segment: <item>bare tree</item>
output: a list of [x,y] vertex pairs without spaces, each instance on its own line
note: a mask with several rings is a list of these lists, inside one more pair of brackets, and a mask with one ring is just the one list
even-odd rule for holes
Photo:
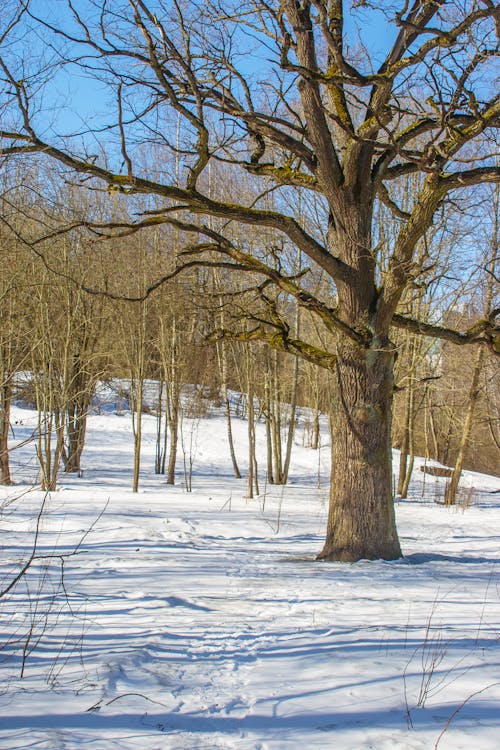
[[0,484],[8,485],[12,483],[9,455],[9,444],[11,404],[14,395],[16,371],[21,368],[26,361],[28,347],[26,330],[20,323],[26,298],[25,264],[13,237],[4,231],[0,231],[0,351]]
[[[151,198],[136,222],[111,222],[100,228],[90,215],[84,222],[89,231],[135,232],[163,222],[176,226],[186,241],[173,274],[196,263],[247,271],[259,279],[264,314],[253,326],[231,334],[247,341],[261,341],[335,372],[338,393],[335,399],[332,489],[326,541],[320,559],[352,561],[364,558],[392,559],[401,556],[392,503],[391,420],[395,347],[390,338],[393,326],[463,345],[479,343],[500,354],[500,332],[493,313],[464,332],[402,315],[398,307],[403,294],[421,272],[414,252],[441,204],[456,192],[500,180],[500,169],[494,159],[494,135],[500,124],[500,100],[493,84],[500,25],[500,8],[491,0],[412,0],[408,2],[350,4],[353,24],[343,23],[348,4],[339,0],[242,0],[237,9],[229,0],[213,3],[130,0],[111,4],[96,0],[94,18],[73,3],[61,4],[56,27],[40,6],[27,3],[2,60],[4,118],[0,133],[4,156],[39,153],[58,162],[96,189],[100,185],[133,201],[142,194]],[[101,122],[99,152],[92,146],[97,124],[78,137],[61,139],[54,128],[41,127],[41,95],[50,102],[51,65],[58,64],[56,81],[68,65],[102,81],[116,102],[116,118]],[[298,301],[327,331],[340,333],[335,350],[326,350],[292,334],[292,326],[264,292],[272,285]],[[300,250],[304,261],[327,277],[332,291],[328,297],[312,293],[306,266],[298,276],[283,260],[282,248],[287,244]],[[320,196],[323,232],[315,232],[289,209],[299,191]],[[393,35],[381,62],[357,36],[382,16]],[[41,29],[60,57],[31,66],[22,56],[15,37],[35,43]],[[210,161],[226,165],[227,191],[215,200],[203,179]],[[385,203],[398,226],[393,245],[380,248],[377,204]],[[232,233],[235,223],[258,227],[265,254]],[[394,187],[411,177],[419,184],[409,206],[400,207]],[[155,157],[148,169],[134,158],[135,143],[151,143]],[[171,166],[174,152],[180,153],[184,166],[177,179]],[[214,229],[203,222],[204,214],[225,220]],[[234,186],[246,180],[244,193]],[[265,200],[274,191],[273,204]]]
[[[471,434],[474,415],[480,396],[480,381],[483,368],[485,351],[483,347],[477,347],[463,425],[453,472],[449,483],[446,488],[445,495],[445,504],[452,505],[456,502],[457,492],[461,476],[465,453]],[[486,273],[484,312],[486,316],[490,315],[493,305],[495,287],[498,283],[496,279],[496,272],[499,248],[499,218],[500,198],[498,186],[496,186],[493,203],[493,231],[489,249],[486,254],[487,258],[484,266]]]

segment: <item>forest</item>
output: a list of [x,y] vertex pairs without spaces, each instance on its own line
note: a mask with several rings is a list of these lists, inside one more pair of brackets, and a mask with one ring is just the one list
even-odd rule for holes
[[[38,425],[32,439],[37,443],[41,487],[56,490],[59,474],[81,472],[87,419],[98,384],[122,381],[124,403],[135,412],[134,444],[137,460],[133,486],[138,491],[142,413],[154,413],[157,419],[157,458],[154,469],[174,485],[179,426],[183,411],[203,409],[203,402],[223,403],[227,413],[227,451],[234,456],[228,391],[241,393],[240,408],[250,425],[259,420],[266,424],[267,460],[263,475],[269,483],[287,483],[297,410],[308,408],[311,448],[318,448],[320,415],[331,415],[330,428],[334,440],[336,423],[331,411],[336,388],[331,372],[301,358],[270,348],[265,343],[240,341],[242,331],[250,333],[262,318],[261,292],[247,273],[196,265],[174,276],[179,236],[175,229],[160,227],[145,234],[102,239],[77,228],[67,232],[67,210],[81,211],[86,192],[72,187],[49,199],[42,191],[51,174],[18,174],[16,188],[4,187],[4,213],[0,235],[2,258],[0,303],[2,323],[0,353],[2,380],[0,407],[0,475],[3,485],[16,480],[9,466],[11,402],[20,400],[38,411]],[[461,348],[435,337],[424,337],[411,331],[396,331],[393,339],[398,352],[394,376],[393,446],[401,450],[401,463],[393,468],[393,492],[405,497],[415,456],[423,456],[453,468],[458,459],[465,469],[499,474],[499,372],[497,356],[480,345]],[[450,207],[426,238],[429,268],[402,307],[408,314],[444,326],[470,329],[492,310],[496,282],[492,264],[498,243],[498,190],[492,188],[476,201],[473,218]],[[325,335],[311,314],[290,302],[284,294],[266,295],[277,316],[291,320],[292,333],[331,351],[335,346],[335,334]],[[280,260],[301,274],[302,255],[286,247]],[[155,400],[146,402],[143,390],[150,380],[158,384]],[[114,209],[116,224],[130,221],[117,200]],[[320,273],[314,281],[315,294],[329,295]],[[258,478],[248,475],[248,496],[258,489]],[[192,389],[190,400],[182,402],[181,395]],[[173,276],[152,289],[165,274]],[[234,474],[240,474],[234,457]],[[385,232],[391,228],[386,216]]]
[[[2,27],[2,252],[7,254],[2,303],[7,312],[2,333],[2,472],[8,482],[9,399],[14,371],[29,369],[43,427],[38,432],[43,487],[53,488],[61,459],[68,471],[78,470],[87,413],[96,381],[113,373],[128,378],[137,416],[135,434],[139,462],[143,378],[160,380],[172,456],[176,449],[179,395],[184,381],[224,391],[230,386],[246,392],[251,430],[256,394],[269,436],[268,480],[286,480],[296,403],[330,413],[333,437],[330,511],[321,559],[350,561],[401,557],[393,509],[392,442],[402,448],[397,488],[404,496],[416,451],[455,464],[446,501],[453,504],[463,464],[494,470],[498,453],[498,395],[494,361],[499,356],[498,295],[498,133],[500,105],[497,88],[499,8],[490,0],[462,3],[427,0],[398,4],[313,2],[169,3],[129,0],[111,7],[105,2],[8,3]],[[290,423],[286,447],[281,447],[279,401],[289,402]],[[27,306],[21,288],[29,277]]]
[[500,6],[491,0],[5,0],[0,18],[0,738],[2,748],[137,750],[325,750],[428,750],[497,750],[498,739],[500,611],[497,586],[500,454],[499,86]]

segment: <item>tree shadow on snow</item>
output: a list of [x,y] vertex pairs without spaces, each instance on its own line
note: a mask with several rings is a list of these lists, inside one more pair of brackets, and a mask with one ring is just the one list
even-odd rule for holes
[[[273,714],[251,713],[241,717],[188,713],[131,711],[118,713],[115,706],[111,715],[104,712],[88,711],[70,714],[56,713],[32,716],[14,715],[2,719],[2,731],[23,732],[37,730],[53,730],[97,732],[128,729],[142,732],[146,729],[166,734],[174,733],[227,734],[257,733],[261,736],[309,731],[333,732],[364,727],[372,729],[404,729],[404,708],[367,711],[322,711],[300,712],[285,716],[278,716]],[[498,726],[498,704],[484,700],[467,706],[454,718],[453,727],[479,722],[484,727]],[[419,713],[416,729],[438,732],[453,712],[453,704],[434,704],[431,711]]]

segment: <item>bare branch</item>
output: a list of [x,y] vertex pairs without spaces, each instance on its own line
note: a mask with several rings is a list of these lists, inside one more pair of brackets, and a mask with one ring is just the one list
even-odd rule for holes
[[446,340],[456,345],[468,345],[480,343],[486,344],[494,354],[500,355],[500,325],[495,324],[492,318],[481,320],[476,323],[466,331],[462,332],[443,326],[436,325],[397,314],[395,314],[392,320],[392,324],[396,327],[410,331],[414,333],[438,339]]

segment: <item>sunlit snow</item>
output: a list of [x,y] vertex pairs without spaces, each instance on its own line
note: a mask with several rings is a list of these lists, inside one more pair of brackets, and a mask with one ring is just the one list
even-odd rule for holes
[[[466,472],[468,508],[448,509],[440,504],[445,480],[420,473],[417,461],[409,499],[395,502],[404,559],[396,562],[363,562],[352,565],[313,562],[322,545],[328,501],[329,446],[325,430],[319,452],[303,446],[303,427],[297,430],[288,487],[265,486],[265,428],[258,424],[260,496],[248,501],[245,481],[233,478],[222,410],[213,410],[201,419],[183,419],[184,448],[193,456],[192,493],[184,489],[182,447],[178,457],[178,486],[170,487],[154,472],[155,418],[145,415],[140,493],[131,493],[132,443],[130,415],[108,408],[90,417],[82,478],[61,474],[59,489],[46,498],[35,561],[22,581],[0,601],[0,748],[123,750],[326,750],[400,750],[497,750],[500,742],[500,593],[499,584],[500,480]],[[11,452],[15,486],[2,488],[0,589],[4,589],[30,556],[43,492],[30,488],[37,471],[33,443]],[[24,440],[35,426],[35,412],[17,407],[12,416],[14,445]],[[238,459],[245,470],[247,422],[238,418],[233,423]]]

